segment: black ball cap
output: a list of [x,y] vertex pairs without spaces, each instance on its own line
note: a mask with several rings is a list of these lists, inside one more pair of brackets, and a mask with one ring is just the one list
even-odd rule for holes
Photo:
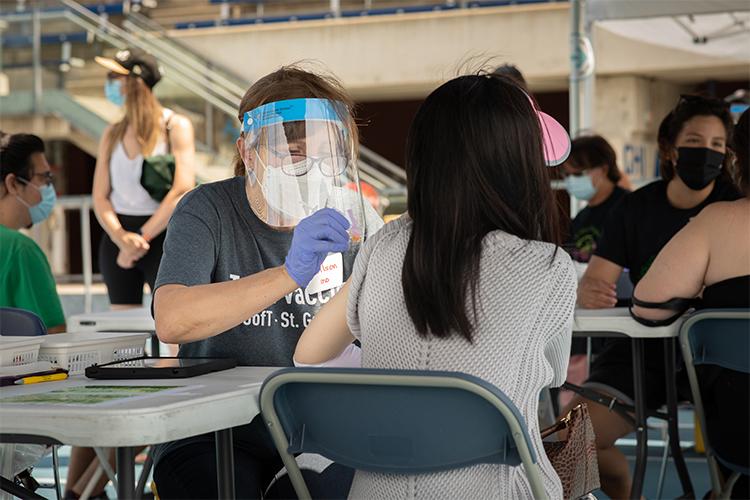
[[155,57],[147,52],[137,48],[127,48],[117,52],[114,58],[95,57],[96,62],[113,72],[125,75],[134,75],[142,79],[149,88],[153,88],[162,78],[161,70]]

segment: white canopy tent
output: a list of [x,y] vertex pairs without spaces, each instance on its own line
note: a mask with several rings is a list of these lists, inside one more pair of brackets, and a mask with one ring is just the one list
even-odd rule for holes
[[588,20],[595,21],[618,19],[638,19],[669,16],[667,17],[686,15],[715,14],[746,11],[750,10],[750,3],[746,0],[588,0],[587,11]]
[[595,71],[595,54],[589,39],[593,23],[613,33],[655,45],[670,47],[705,55],[736,59],[750,64],[750,1],[746,0],[572,0],[571,21],[570,125],[571,136],[592,126],[591,114],[593,87],[592,82]]

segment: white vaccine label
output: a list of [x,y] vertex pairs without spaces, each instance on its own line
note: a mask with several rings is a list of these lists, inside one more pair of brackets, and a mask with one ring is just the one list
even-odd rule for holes
[[336,253],[328,256],[322,264],[320,270],[313,278],[306,288],[306,293],[310,294],[314,294],[332,289],[343,285],[343,257],[341,253]]

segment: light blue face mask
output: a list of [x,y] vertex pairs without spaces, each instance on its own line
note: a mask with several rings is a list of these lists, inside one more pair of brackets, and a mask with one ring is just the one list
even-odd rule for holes
[[565,187],[569,194],[580,200],[589,201],[596,193],[596,188],[594,187],[590,177],[586,173],[578,176],[570,175],[565,178]]
[[28,186],[30,186],[36,189],[41,193],[42,199],[38,204],[32,206],[18,196],[16,197],[22,204],[28,208],[32,224],[36,224],[46,219],[51,213],[56,201],[56,193],[53,185],[47,184],[40,188],[28,181],[19,177],[18,179]]
[[122,93],[122,79],[107,79],[105,83],[104,92],[105,90],[105,96],[107,100],[116,105],[121,107],[124,105],[125,99]]

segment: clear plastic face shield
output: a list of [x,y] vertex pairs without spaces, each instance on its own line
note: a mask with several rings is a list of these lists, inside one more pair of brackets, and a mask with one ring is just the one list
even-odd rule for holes
[[303,219],[323,208],[335,208],[351,222],[350,234],[354,242],[360,241],[364,234],[363,199],[360,192],[354,142],[347,125],[348,110],[344,104],[323,99],[292,99],[269,103],[245,113],[242,126],[244,140],[241,151],[247,174],[248,191],[254,213],[266,224],[278,229],[291,229]]

